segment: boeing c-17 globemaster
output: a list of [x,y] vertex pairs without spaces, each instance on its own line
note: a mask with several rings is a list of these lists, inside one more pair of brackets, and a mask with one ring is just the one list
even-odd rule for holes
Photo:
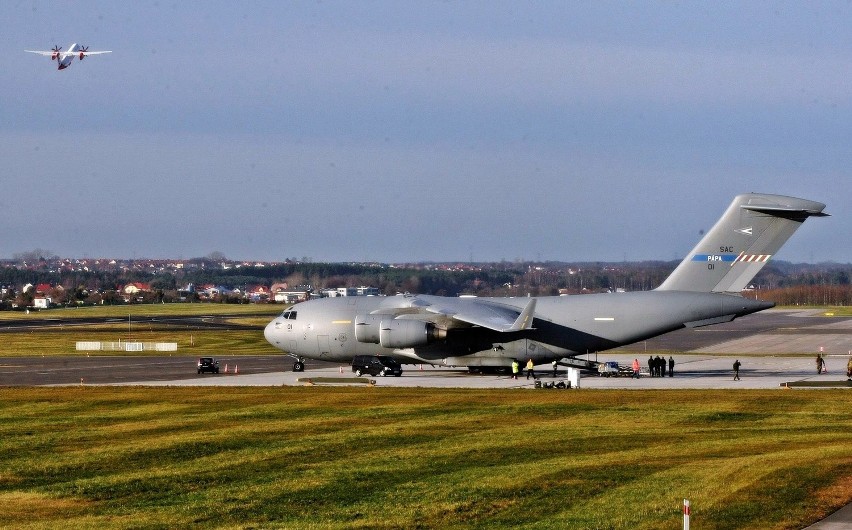
[[823,203],[785,196],[755,193],[738,195],[718,221],[659,287],[651,291],[539,297],[465,298],[418,295],[404,295],[381,297],[343,297],[312,300],[292,305],[265,327],[266,341],[295,358],[294,371],[303,371],[305,358],[350,363],[355,355],[389,355],[404,363],[426,363],[449,366],[465,366],[472,370],[509,367],[513,360],[532,359],[535,364],[550,363],[634,343],[684,328],[693,328],[731,321],[735,318],[773,307],[775,303],[742,297],[741,292],[766,263],[809,216],[825,216]]

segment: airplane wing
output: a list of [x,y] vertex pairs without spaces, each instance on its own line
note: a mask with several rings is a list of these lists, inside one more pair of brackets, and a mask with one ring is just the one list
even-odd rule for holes
[[446,299],[441,299],[439,303],[426,306],[425,310],[431,313],[443,315],[462,322],[500,332],[513,332],[531,329],[536,303],[536,299],[530,299],[522,309],[482,300],[470,299]]
[[27,50],[23,50],[26,52],[39,54],[45,56],[51,57],[52,56],[58,52],[52,51],[41,51]]
[[[103,54],[108,53],[112,53],[112,51],[87,51],[83,52],[86,56],[90,55]],[[80,52],[76,52],[74,53],[78,53]]]

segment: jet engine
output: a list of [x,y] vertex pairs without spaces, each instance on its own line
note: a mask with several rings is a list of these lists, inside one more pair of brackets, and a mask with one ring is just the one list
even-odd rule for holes
[[358,342],[378,344],[387,348],[406,348],[425,345],[437,340],[446,339],[446,330],[438,328],[433,323],[410,319],[395,319],[392,315],[369,314],[355,316],[355,337]]
[[85,54],[88,50],[88,46],[81,46],[80,48],[79,59],[82,61],[86,55]]
[[365,315],[355,315],[355,337],[358,342],[380,344],[380,327],[382,319],[392,319],[393,315],[369,314]]
[[442,339],[446,337],[446,330],[439,329],[434,324],[417,320],[393,319],[395,320],[382,320],[380,327],[380,343],[382,347],[389,348],[406,348],[426,345],[438,339]]

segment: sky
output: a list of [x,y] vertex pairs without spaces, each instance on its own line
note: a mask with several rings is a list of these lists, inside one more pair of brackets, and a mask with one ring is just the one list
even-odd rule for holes
[[[220,252],[232,260],[378,261],[382,262],[539,260],[582,261],[676,260],[685,256],[739,193],[756,192],[790,195],[825,203],[831,217],[808,220],[774,258],[795,262],[852,261],[852,6],[845,2],[754,2],[250,1],[56,2],[12,0],[3,4],[0,41],[5,51],[0,88],[0,259],[38,248],[70,258],[193,258]],[[23,52],[75,43],[114,53],[87,58],[60,72],[48,58]]]

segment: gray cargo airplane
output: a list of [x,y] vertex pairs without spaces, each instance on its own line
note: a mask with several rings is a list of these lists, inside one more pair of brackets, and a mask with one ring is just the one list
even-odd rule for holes
[[389,355],[404,363],[426,363],[450,366],[465,366],[472,370],[510,366],[513,359],[532,359],[537,365],[638,342],[682,328],[693,328],[731,321],[735,318],[773,307],[774,303],[741,297],[741,292],[756,274],[809,216],[825,216],[825,204],[791,197],[765,194],[745,194],[737,196],[720,219],[661,285],[652,291],[592,294],[561,297],[460,298],[423,295],[405,295],[382,297],[344,297],[313,300],[292,305],[266,326],[264,333],[268,342],[295,358],[294,371],[303,371],[305,358],[349,363],[355,355]]

